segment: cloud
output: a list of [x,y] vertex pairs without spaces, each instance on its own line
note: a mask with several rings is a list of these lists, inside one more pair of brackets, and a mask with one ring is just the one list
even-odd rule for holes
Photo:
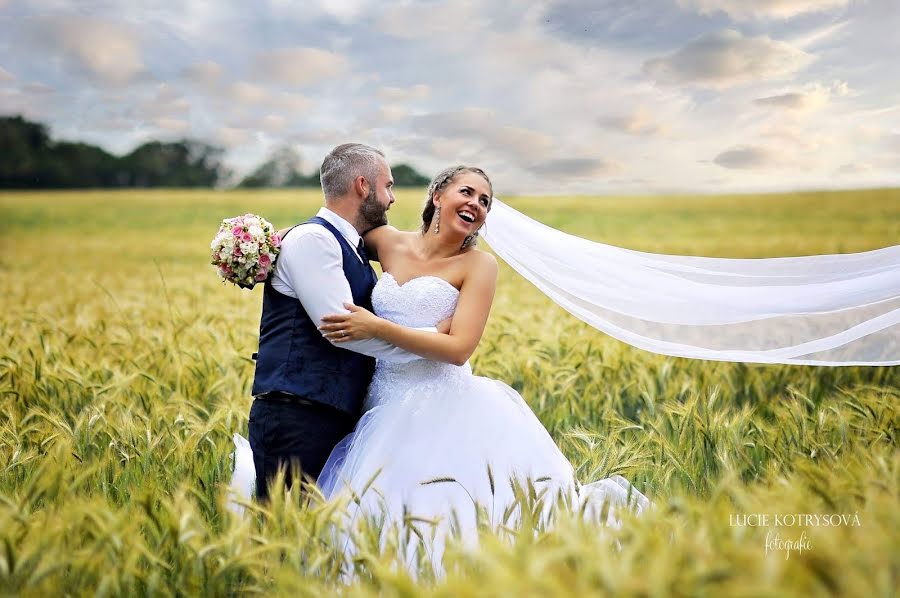
[[659,136],[668,133],[668,127],[657,122],[653,118],[649,110],[645,108],[640,108],[628,114],[601,118],[599,121],[601,125],[608,129],[632,135],[643,136]]
[[139,34],[133,27],[94,17],[70,16],[38,17],[32,20],[37,39],[60,59],[84,72],[101,84],[119,86],[128,84],[147,74],[138,42]]
[[530,170],[537,175],[564,178],[595,177],[593,176],[603,177],[615,174],[622,170],[622,165],[616,162],[602,159],[588,158],[560,158],[539,162],[531,165]]
[[303,47],[277,49],[259,54],[254,62],[253,72],[262,79],[285,85],[309,85],[344,75],[350,70],[348,60],[344,55],[315,48]]
[[893,132],[891,133],[887,133],[882,135],[882,145],[886,147],[890,152],[900,153],[900,133]]
[[238,81],[227,86],[222,93],[222,97],[226,100],[226,111],[233,115],[242,114],[245,122],[256,122],[261,111],[281,113],[282,116],[296,116],[307,112],[313,107],[314,102],[303,94],[279,90],[256,84],[243,81]]
[[812,56],[786,43],[772,39],[766,36],[746,37],[733,29],[704,35],[693,40],[682,48],[667,56],[646,61],[643,67],[644,73],[660,83],[689,84],[718,88],[722,88],[744,83],[781,77],[795,72],[811,62]]
[[463,36],[455,36],[454,33],[464,31],[470,36],[472,32],[484,30],[490,23],[489,11],[477,3],[467,0],[455,2],[450,1],[415,5],[408,3],[394,6],[384,11],[376,23],[378,30],[393,37],[406,40],[431,39],[437,42],[455,45],[469,43]]
[[161,117],[153,119],[152,123],[158,128],[171,133],[182,135],[188,132],[190,128],[188,121],[181,119],[166,117]]
[[230,84],[227,92],[230,99],[235,102],[245,105],[249,105],[261,103],[266,100],[269,96],[267,89],[259,85],[241,81]]
[[[412,130],[421,135],[444,138],[444,142],[437,140],[433,142],[448,147],[446,140],[452,140],[451,145],[458,141],[470,148],[477,144],[488,150],[521,162],[531,163],[536,159],[547,154],[554,146],[554,140],[549,136],[537,131],[520,127],[499,124],[497,114],[490,110],[479,108],[469,108],[458,112],[436,113],[412,117]],[[442,150],[439,155],[448,153]]]
[[723,152],[717,155],[713,160],[714,163],[725,168],[734,169],[762,169],[782,164],[780,155],[769,148],[758,146],[743,145]]
[[380,99],[391,102],[419,101],[428,99],[431,94],[431,89],[428,85],[418,84],[411,87],[397,87],[385,86],[378,89],[377,94]]
[[783,20],[810,13],[828,12],[846,6],[850,0],[684,0],[678,0],[679,5],[686,9],[695,11],[702,15],[709,15],[718,12],[724,13],[736,21],[761,20]]
[[184,98],[178,89],[171,85],[163,83],[158,85],[156,89],[156,93],[154,97],[139,104],[137,113],[142,117],[146,117],[160,119],[182,117],[188,114],[190,107],[188,100]]
[[227,126],[223,126],[218,128],[215,133],[215,142],[227,148],[232,148],[247,145],[255,141],[255,135],[253,131],[247,129]]
[[2,67],[0,67],[0,84],[4,84],[16,80],[16,77],[8,71]]
[[845,176],[852,176],[869,174],[874,169],[870,164],[855,162],[853,163],[848,163],[841,165],[837,170],[835,174]]
[[754,99],[753,103],[760,106],[802,112],[811,112],[824,106],[829,102],[834,89],[838,95],[845,95],[848,91],[847,83],[839,83],[832,87],[826,87],[819,84],[815,84],[804,91],[796,91]]
[[201,88],[210,91],[217,89],[222,78],[223,68],[216,61],[205,61],[194,63],[187,66],[182,70],[180,78],[187,83]]
[[837,142],[835,138],[822,132],[818,127],[812,132],[794,124],[786,124],[782,123],[771,126],[761,131],[761,136],[769,140],[776,142],[778,147],[805,152],[816,152],[835,145]]

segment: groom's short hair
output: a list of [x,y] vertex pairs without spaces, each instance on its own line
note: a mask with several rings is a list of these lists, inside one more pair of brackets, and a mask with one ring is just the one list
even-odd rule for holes
[[326,199],[340,197],[347,193],[354,179],[359,176],[364,176],[369,183],[374,187],[378,172],[378,157],[384,158],[384,153],[367,145],[356,143],[346,143],[335,147],[325,158],[320,169],[320,175],[321,185]]

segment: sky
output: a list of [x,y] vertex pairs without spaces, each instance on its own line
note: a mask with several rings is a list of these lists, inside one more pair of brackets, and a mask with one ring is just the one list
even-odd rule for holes
[[607,194],[789,190],[900,185],[900,0],[566,0],[535,2],[468,0],[385,2],[368,1],[84,0],[0,0],[0,115],[18,114],[48,124],[53,138],[88,141],[120,155],[151,139],[195,138],[227,148],[226,160],[238,176],[249,172],[277,148],[289,143],[301,156],[304,173],[313,171],[332,147],[351,140],[382,148],[391,163],[409,163],[428,176],[451,164],[482,166],[492,177],[496,194]]

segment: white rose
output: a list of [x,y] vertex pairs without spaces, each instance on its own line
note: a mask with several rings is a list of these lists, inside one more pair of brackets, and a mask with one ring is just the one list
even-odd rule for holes
[[249,227],[249,231],[248,232],[253,236],[257,238],[263,236],[263,230],[260,226],[256,225],[253,225]]

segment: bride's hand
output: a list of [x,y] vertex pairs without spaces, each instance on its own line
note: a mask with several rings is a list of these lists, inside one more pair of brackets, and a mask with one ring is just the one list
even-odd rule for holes
[[343,306],[351,312],[347,314],[339,314],[327,315],[322,318],[323,324],[317,328],[323,332],[325,338],[335,343],[373,338],[377,336],[378,325],[383,320],[364,308],[345,302]]

